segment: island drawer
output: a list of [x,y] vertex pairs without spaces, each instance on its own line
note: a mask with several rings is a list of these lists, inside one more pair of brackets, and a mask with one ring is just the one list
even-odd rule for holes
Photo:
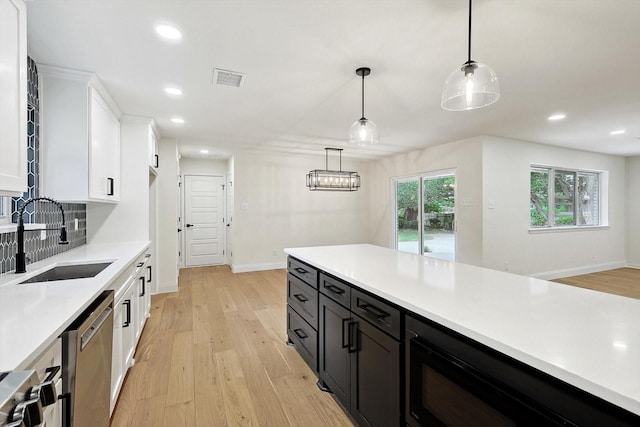
[[400,310],[378,298],[360,291],[356,289],[352,289],[351,294],[351,311],[356,314],[365,319],[374,326],[398,340],[401,338],[401,315]]
[[314,288],[318,289],[318,272],[315,268],[308,265],[292,257],[288,257],[288,271],[292,274],[305,282]]
[[319,289],[323,294],[344,306],[346,308],[350,308],[351,296],[351,286],[347,283],[323,273],[320,273],[320,284]]
[[287,274],[287,301],[289,305],[315,329],[317,330],[318,324],[318,291],[291,274]]
[[298,352],[311,368],[314,372],[318,372],[318,363],[317,354],[318,346],[317,333],[291,306],[287,306],[287,334],[289,339],[295,346]]

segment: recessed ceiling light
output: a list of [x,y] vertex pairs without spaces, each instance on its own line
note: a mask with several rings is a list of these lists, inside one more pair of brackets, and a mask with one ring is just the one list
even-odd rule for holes
[[548,120],[551,121],[557,121],[566,118],[566,114],[562,113],[557,113],[548,117]]
[[169,25],[164,24],[162,25],[157,25],[154,30],[162,37],[169,40],[178,40],[182,38],[182,34],[178,29],[174,27]]
[[204,149],[200,150],[200,153],[203,154],[208,154],[209,152],[208,150]]
[[183,94],[182,90],[176,87],[165,87],[164,91],[169,95],[175,96],[179,96]]
[[183,118],[177,117],[173,117],[172,119],[171,117],[171,122],[178,124],[183,124],[185,122]]
[[626,133],[626,130],[622,129],[618,129],[620,130],[615,130],[610,132],[610,135],[621,135]]

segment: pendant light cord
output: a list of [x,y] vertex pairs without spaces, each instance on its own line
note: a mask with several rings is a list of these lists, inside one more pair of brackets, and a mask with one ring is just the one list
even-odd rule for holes
[[362,78],[362,113],[361,120],[365,119],[364,108],[365,103],[364,94],[364,85],[365,75],[363,71]]
[[472,18],[472,0],[469,0],[469,14],[468,35],[468,59],[467,63],[471,63],[471,38]]

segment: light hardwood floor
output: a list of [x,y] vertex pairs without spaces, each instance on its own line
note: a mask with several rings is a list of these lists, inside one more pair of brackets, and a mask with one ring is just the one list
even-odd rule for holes
[[140,427],[215,426],[353,426],[332,396],[317,389],[315,376],[293,348],[286,345],[286,271],[282,270],[237,274],[232,274],[228,266],[216,266],[180,270],[179,292],[152,296],[151,316],[146,325],[135,356],[135,365],[130,369],[111,420],[111,427],[132,426]]
[[[153,427],[250,425],[271,426],[353,426],[351,421],[329,394],[318,391],[315,376],[292,347],[286,346],[286,270],[233,274],[227,266],[181,269],[179,292],[152,296],[151,313],[135,355],[136,363],[129,372],[112,418],[111,426]],[[625,268],[556,280],[563,283],[636,298],[640,298],[640,269]]]
[[576,276],[558,279],[553,281],[566,284],[619,295],[633,298],[640,299],[640,269],[628,268],[620,268],[606,271]]

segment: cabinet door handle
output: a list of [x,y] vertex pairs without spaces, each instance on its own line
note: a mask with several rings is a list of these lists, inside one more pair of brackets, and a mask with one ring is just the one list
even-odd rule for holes
[[294,333],[301,339],[305,339],[309,336],[301,329],[294,329]]
[[295,270],[295,271],[299,273],[304,275],[308,273],[308,271],[302,268],[298,267],[293,269]]
[[108,194],[106,195],[113,196],[114,194],[114,178],[112,178],[108,177],[107,179],[109,186]]
[[[342,348],[348,348],[350,344],[349,333],[349,326],[351,319],[349,318],[344,318],[346,319],[342,319],[342,338],[341,340]],[[346,333],[345,334],[345,329],[347,329]]]
[[141,297],[145,296],[146,290],[146,281],[145,277],[140,277],[139,280],[141,281],[142,285],[142,292],[138,295]]
[[159,166],[159,156],[158,154],[154,154],[155,166],[153,167],[158,168]]
[[375,317],[379,320],[389,316],[390,314],[372,305],[365,303],[360,303],[360,301],[359,300],[357,306],[364,311],[369,314]]
[[353,353],[358,351],[358,336],[357,332],[358,322],[349,322],[348,327],[348,353]]
[[148,271],[149,275],[148,273],[147,283],[151,283],[152,281],[152,266],[147,266]]
[[303,303],[307,302],[309,300],[302,294],[294,294],[294,297],[299,301]]
[[326,285],[325,283],[324,288],[330,291],[335,294],[341,295],[345,293],[345,290],[337,286],[330,284]]
[[132,300],[128,299],[123,302],[123,305],[127,306],[126,307],[126,319],[123,323],[123,327],[129,327],[131,323],[131,301]]
[[52,381],[56,375],[61,369],[61,366],[54,366],[46,368],[45,372],[47,375],[46,379],[43,381]]

